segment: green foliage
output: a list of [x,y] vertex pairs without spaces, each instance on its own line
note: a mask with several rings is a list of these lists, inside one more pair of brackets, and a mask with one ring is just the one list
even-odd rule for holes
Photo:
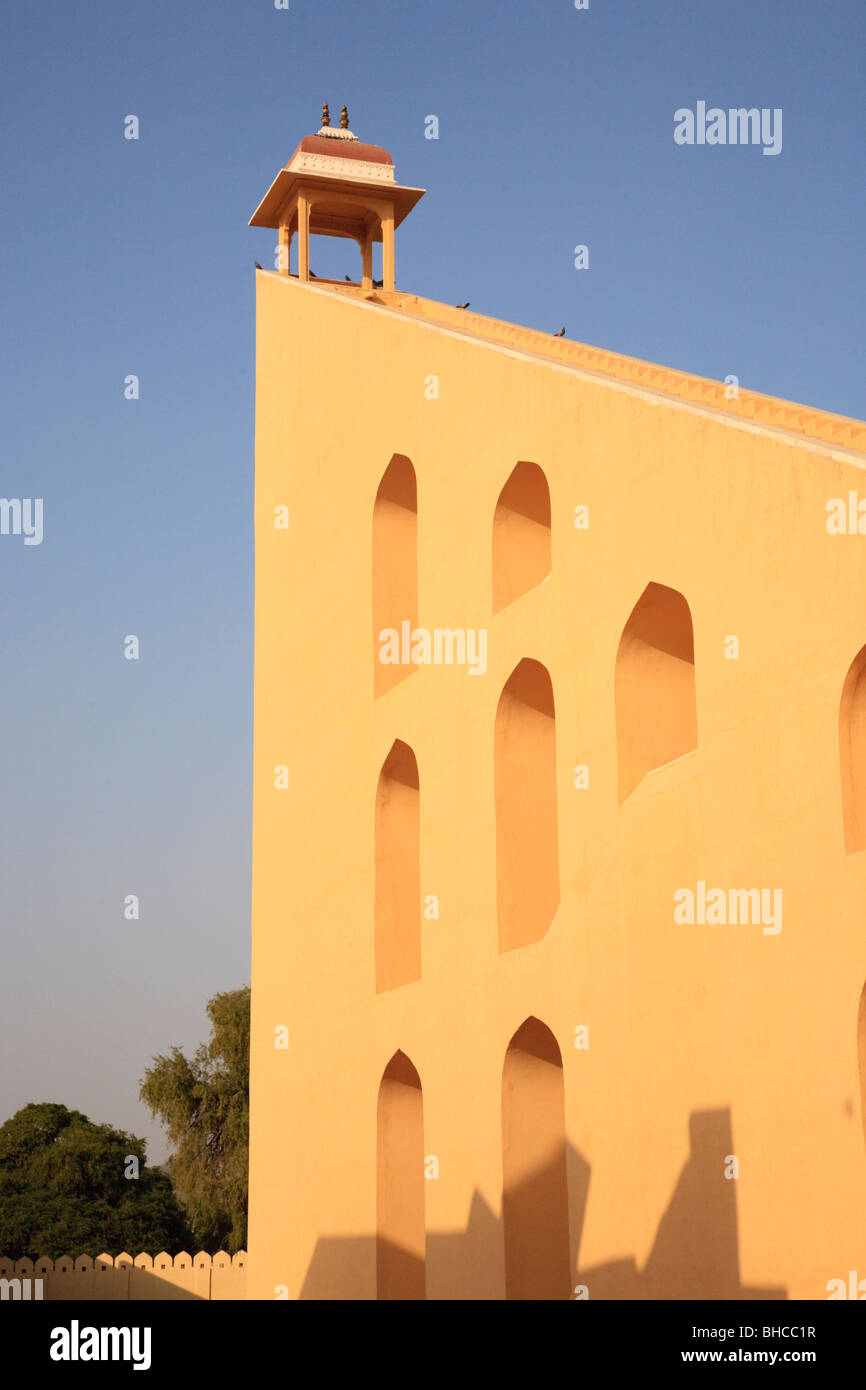
[[[145,1142],[130,1134],[91,1122],[84,1114],[54,1103],[29,1104],[0,1126],[0,1253],[11,1259],[127,1253],[178,1251],[191,1246],[191,1235],[173,1192],[169,1177],[158,1168],[147,1168]],[[139,1177],[128,1177],[130,1155],[138,1159]]]
[[250,989],[245,987],[214,996],[206,1007],[213,1028],[210,1042],[199,1047],[190,1062],[176,1046],[168,1054],[155,1057],[141,1084],[140,1096],[164,1125],[173,1150],[167,1166],[194,1236],[196,1248],[213,1253],[222,1248],[233,1254],[246,1246],[249,1108]]

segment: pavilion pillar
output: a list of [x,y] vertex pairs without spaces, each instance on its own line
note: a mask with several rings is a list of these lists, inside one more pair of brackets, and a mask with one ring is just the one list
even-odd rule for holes
[[362,287],[365,289],[372,289],[372,245],[373,239],[371,230],[368,226],[364,237],[360,244],[361,248],[362,266]]
[[307,198],[302,192],[298,198],[298,230],[299,242],[298,265],[298,277],[300,281],[309,281],[309,242],[310,206]]
[[282,222],[279,227],[278,262],[277,269],[280,274],[289,275],[290,271],[291,244],[292,238],[291,226],[289,222]]
[[381,218],[383,254],[383,290],[395,290],[395,262],[394,239],[394,213],[393,204],[387,204],[387,210]]

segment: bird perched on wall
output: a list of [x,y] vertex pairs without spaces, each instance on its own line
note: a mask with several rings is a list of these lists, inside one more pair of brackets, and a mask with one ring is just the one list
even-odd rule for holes
[[560,330],[553,334],[552,336],[559,338],[563,338],[566,331],[564,325]]
[[344,275],[344,280],[347,282],[351,282],[351,277],[347,274]]
[[373,288],[383,288],[383,281],[373,279]]
[[465,309],[469,307],[471,301],[466,301],[466,302],[459,304],[455,306],[459,309]]
[[254,261],[254,265],[257,270],[261,270],[264,268],[256,261]]

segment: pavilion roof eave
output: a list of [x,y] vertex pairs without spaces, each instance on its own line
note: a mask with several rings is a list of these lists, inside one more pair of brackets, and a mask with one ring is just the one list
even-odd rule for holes
[[247,225],[276,229],[279,225],[279,213],[299,186],[317,187],[336,195],[354,192],[393,203],[395,227],[400,224],[425,193],[425,189],[342,175],[338,177],[305,171],[297,172],[284,168],[279,172]]

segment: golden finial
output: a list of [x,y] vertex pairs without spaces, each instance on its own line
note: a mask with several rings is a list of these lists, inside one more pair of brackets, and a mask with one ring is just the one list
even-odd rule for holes
[[342,129],[347,130],[349,126],[348,114],[346,105],[342,105],[340,124]]
[[323,127],[330,127],[330,120],[328,103],[324,102],[322,110],[322,123]]

